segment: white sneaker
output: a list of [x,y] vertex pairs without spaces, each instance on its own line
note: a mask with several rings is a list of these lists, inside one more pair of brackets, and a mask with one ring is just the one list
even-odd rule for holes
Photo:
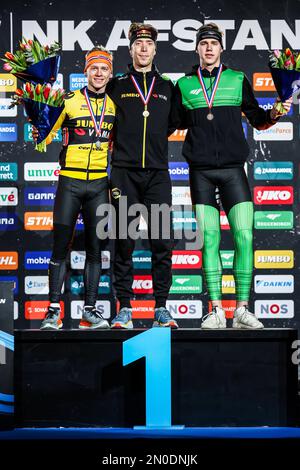
[[237,308],[234,312],[233,324],[232,326],[233,328],[246,329],[263,329],[264,327],[263,323],[260,322],[253,313],[249,312],[249,311],[247,306],[243,306],[239,308]]
[[226,328],[226,321],[225,312],[222,308],[216,307],[214,307],[210,313],[204,316],[202,321],[201,328],[202,329],[219,329]]

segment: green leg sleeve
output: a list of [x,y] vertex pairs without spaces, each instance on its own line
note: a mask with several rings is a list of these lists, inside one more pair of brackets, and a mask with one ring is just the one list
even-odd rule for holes
[[220,232],[220,217],[219,212],[215,207],[201,204],[197,204],[195,207],[196,217],[199,229],[202,233],[203,239],[203,270],[210,300],[221,300],[222,292],[222,267],[219,250],[220,241],[221,237]]
[[235,251],[233,266],[233,271],[235,280],[236,292],[236,297],[237,301],[248,301],[249,299],[251,284],[252,280],[253,266],[253,203],[249,201],[240,203],[232,207],[228,215],[229,222],[234,239]]

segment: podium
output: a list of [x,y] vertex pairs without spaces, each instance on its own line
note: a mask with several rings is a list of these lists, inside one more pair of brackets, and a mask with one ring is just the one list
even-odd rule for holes
[[[172,390],[172,424],[189,427],[278,426],[297,426],[297,388],[298,366],[292,361],[293,347],[297,338],[297,330],[292,329],[236,330],[231,329],[204,331],[197,329],[179,329],[171,332]],[[141,359],[127,366],[122,367],[122,346],[124,341],[144,331],[140,328],[129,331],[119,330],[98,331],[66,330],[59,331],[15,330],[15,423],[17,427],[105,427],[128,428],[145,425],[145,360]]]

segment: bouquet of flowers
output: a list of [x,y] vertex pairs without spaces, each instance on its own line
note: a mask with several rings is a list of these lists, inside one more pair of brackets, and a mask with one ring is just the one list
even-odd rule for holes
[[[300,52],[293,52],[290,48],[286,48],[284,51],[274,50],[270,55],[269,68],[278,94],[282,102],[288,99],[296,92],[300,89]],[[282,115],[286,112],[279,101],[276,106],[277,111]]]
[[24,85],[24,89],[17,89],[10,107],[21,104],[23,105],[30,121],[38,130],[38,137],[35,149],[41,152],[46,152],[46,139],[62,111],[64,107],[65,90],[61,89],[54,90],[49,82],[45,85],[37,84],[32,84],[28,82]]
[[60,50],[60,45],[56,42],[50,46],[42,46],[38,40],[26,40],[24,37],[20,43],[20,49],[13,54],[9,52],[5,52],[5,58],[0,60],[5,61],[3,68],[6,71],[11,73],[23,81],[30,81],[34,83],[53,83],[56,81],[60,62],[60,57],[58,54]]

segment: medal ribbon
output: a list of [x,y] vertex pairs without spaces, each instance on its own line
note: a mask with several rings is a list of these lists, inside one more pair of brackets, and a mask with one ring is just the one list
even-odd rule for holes
[[144,95],[141,89],[134,76],[132,75],[130,75],[132,81],[140,97],[143,102],[145,107],[147,106],[150,99],[151,95],[154,85],[156,77],[153,77],[150,87],[148,91],[147,96]]
[[208,106],[209,109],[211,109],[213,104],[213,102],[219,83],[223,67],[223,66],[224,65],[220,64],[216,78],[214,82],[214,83],[210,98],[208,96],[207,89],[205,84],[203,78],[200,65],[197,71],[198,77],[203,91],[204,97]]
[[105,94],[103,101],[100,115],[99,124],[97,124],[97,118],[94,113],[87,91],[87,88],[84,88],[84,94],[85,98],[93,123],[95,131],[97,137],[99,137],[100,133],[101,133],[101,129],[104,118],[105,111],[107,98],[107,95]]

